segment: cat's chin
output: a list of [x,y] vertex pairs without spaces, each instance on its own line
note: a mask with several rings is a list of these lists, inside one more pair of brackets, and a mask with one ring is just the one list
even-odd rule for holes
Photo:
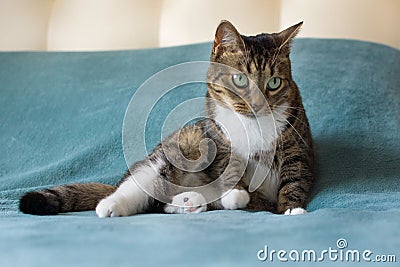
[[255,119],[260,117],[264,117],[269,115],[272,113],[268,112],[259,112],[255,113],[247,112],[236,112],[238,113],[249,118],[251,118]]

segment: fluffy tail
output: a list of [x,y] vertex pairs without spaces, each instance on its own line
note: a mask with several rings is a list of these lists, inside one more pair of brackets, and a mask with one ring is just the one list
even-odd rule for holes
[[89,183],[85,184],[75,184],[59,186],[53,188],[40,191],[28,192],[21,197],[19,205],[19,209],[24,213],[38,215],[54,215],[65,212],[79,211],[94,210],[100,200],[108,196],[114,192],[117,187],[98,183]]

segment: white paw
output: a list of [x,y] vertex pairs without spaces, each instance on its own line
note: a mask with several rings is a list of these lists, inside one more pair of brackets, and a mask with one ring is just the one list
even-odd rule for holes
[[173,197],[172,202],[171,204],[166,204],[168,205],[164,209],[166,213],[198,213],[206,211],[207,209],[206,199],[200,193],[194,192],[184,192]]
[[288,209],[285,211],[284,215],[296,215],[305,214],[308,212],[304,209],[299,207],[298,208]]
[[111,217],[128,216],[130,215],[128,210],[126,206],[121,201],[117,201],[113,198],[109,197],[104,199],[99,202],[96,208],[96,214],[97,214],[99,218]]
[[245,208],[249,202],[250,198],[248,192],[245,190],[234,189],[232,190],[222,197],[221,202],[221,203],[224,208],[224,209],[231,210]]

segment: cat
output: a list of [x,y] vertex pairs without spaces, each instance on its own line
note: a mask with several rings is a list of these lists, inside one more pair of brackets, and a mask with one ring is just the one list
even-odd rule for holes
[[[97,183],[62,185],[50,189],[25,193],[20,200],[20,210],[27,214],[48,215],[72,211],[95,210],[99,218],[125,216],[148,212],[185,213],[196,213],[214,209],[268,211],[279,214],[294,215],[306,213],[306,205],[315,175],[315,160],[314,145],[307,117],[302,102],[299,90],[292,78],[289,54],[293,39],[301,28],[302,22],[277,33],[248,36],[241,35],[229,21],[222,21],[217,28],[210,58],[211,65],[207,75],[207,88],[205,108],[206,118],[180,129],[161,142],[147,158],[132,165],[116,187]],[[181,169],[169,161],[175,161],[181,164]],[[229,72],[223,72],[221,68],[228,66]],[[208,159],[212,153],[214,158]]]

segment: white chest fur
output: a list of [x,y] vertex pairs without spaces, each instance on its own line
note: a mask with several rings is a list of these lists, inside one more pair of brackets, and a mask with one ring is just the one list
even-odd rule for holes
[[[231,142],[232,151],[243,158],[244,160],[248,160],[248,164],[246,170],[247,175],[245,180],[246,184],[250,185],[249,191],[259,190],[268,200],[276,201],[279,178],[275,170],[270,170],[269,162],[260,162],[256,168],[258,162],[251,159],[254,154],[262,152],[269,152],[275,150],[276,141],[281,131],[283,125],[280,119],[277,122],[271,114],[265,116],[255,117],[248,117],[237,113],[229,109],[217,105],[215,120],[219,123],[225,134]],[[283,111],[280,115],[278,116],[284,117]],[[268,161],[272,163],[272,159]]]
[[216,115],[215,120],[219,123],[227,137],[231,141],[231,145],[234,152],[243,157],[246,158],[260,151],[270,151],[275,148],[275,140],[277,139],[280,129],[280,125],[277,125],[272,115],[261,116],[257,117],[248,117],[217,105],[216,110]]

